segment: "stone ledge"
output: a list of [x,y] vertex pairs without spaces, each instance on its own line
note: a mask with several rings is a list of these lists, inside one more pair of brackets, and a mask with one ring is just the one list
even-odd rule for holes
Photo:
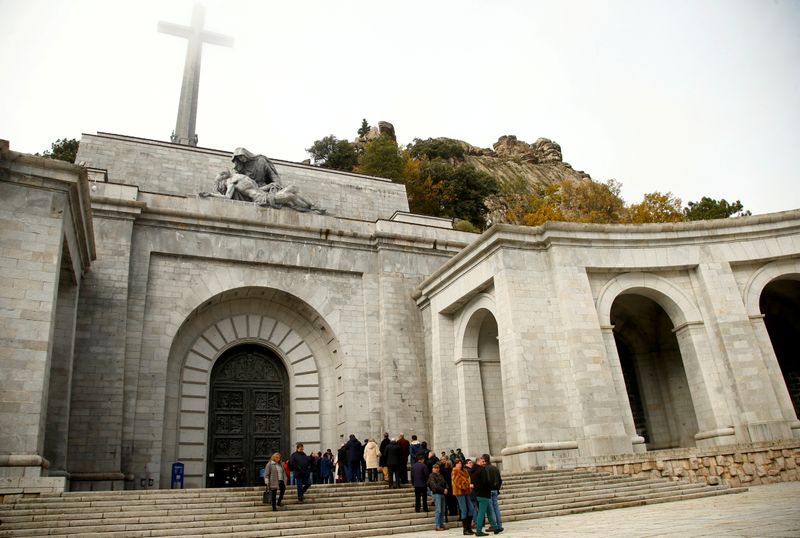
[[578,462],[574,469],[638,477],[657,478],[667,478],[714,485],[723,484],[733,487],[800,480],[800,441],[789,440],[777,442],[702,448],[691,448],[657,451],[635,455],[606,456]]
[[64,492],[67,488],[67,479],[63,477],[0,477],[0,503],[10,502],[20,497],[33,495],[37,496],[44,493],[57,493]]

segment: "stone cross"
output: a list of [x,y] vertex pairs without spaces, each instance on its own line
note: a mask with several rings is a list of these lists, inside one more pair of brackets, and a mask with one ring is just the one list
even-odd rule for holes
[[195,131],[198,99],[202,48],[203,43],[209,43],[229,47],[233,47],[233,38],[228,36],[203,30],[205,9],[201,4],[196,3],[193,10],[191,27],[160,21],[158,25],[158,31],[164,33],[188,39],[187,49],[181,91],[176,127],[171,137],[172,142],[185,145],[196,146],[198,138]]

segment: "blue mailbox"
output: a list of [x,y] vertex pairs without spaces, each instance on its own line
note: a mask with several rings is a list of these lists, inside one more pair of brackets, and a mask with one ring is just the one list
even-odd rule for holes
[[180,489],[184,489],[184,464],[180,462],[177,462],[172,464],[172,471],[171,488],[175,489],[177,485]]

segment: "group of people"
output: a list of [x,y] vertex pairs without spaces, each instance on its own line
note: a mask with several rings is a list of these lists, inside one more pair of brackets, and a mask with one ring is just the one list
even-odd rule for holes
[[466,458],[459,447],[448,454],[442,450],[440,458],[413,434],[411,441],[406,440],[402,432],[394,439],[385,433],[379,446],[373,438],[366,439],[363,444],[353,434],[339,449],[335,458],[331,450],[306,454],[302,443],[297,443],[295,452],[285,461],[279,452],[273,454],[265,469],[264,477],[273,511],[281,506],[287,485],[296,485],[298,502],[304,502],[305,493],[315,483],[326,483],[343,482],[386,481],[392,489],[408,483],[408,465],[411,461],[411,483],[414,488],[416,512],[428,511],[428,495],[432,496],[435,507],[435,530],[446,530],[447,515],[458,515],[465,535],[488,536],[482,531],[486,517],[495,535],[503,531],[498,499],[502,483],[500,471],[492,464],[489,454],[483,454],[474,460]]
[[[430,451],[427,457],[422,454],[417,454],[417,460],[411,468],[412,482],[415,492],[415,508],[417,512],[421,510],[428,511],[427,499],[429,492],[433,498],[435,506],[435,530],[448,530],[445,524],[448,513],[453,515],[459,513],[464,535],[488,536],[482,531],[486,516],[495,535],[503,531],[498,499],[502,483],[502,479],[499,469],[492,464],[489,454],[483,454],[474,460],[464,458],[459,448],[458,453],[451,451],[450,458],[443,452],[440,460]],[[473,532],[473,519],[475,524],[475,532]],[[457,513],[453,505],[457,503]]]

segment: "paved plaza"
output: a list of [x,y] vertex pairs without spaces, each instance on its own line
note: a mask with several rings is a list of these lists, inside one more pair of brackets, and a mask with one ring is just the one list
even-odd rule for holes
[[[800,482],[789,482],[771,485],[753,486],[745,493],[589,513],[507,523],[501,536],[521,538],[590,538],[611,537],[616,538],[711,537],[758,538],[779,538],[800,537]],[[451,525],[449,530],[444,532],[428,532],[398,535],[397,537],[426,537],[456,535],[461,536],[461,529]]]

